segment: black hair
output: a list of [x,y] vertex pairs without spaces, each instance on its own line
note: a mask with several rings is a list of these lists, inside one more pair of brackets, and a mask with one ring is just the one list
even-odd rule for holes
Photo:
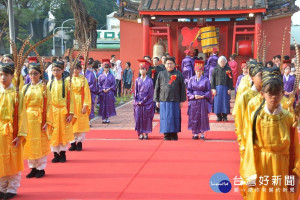
[[151,61],[151,57],[149,55],[145,55],[144,58],[149,58]]
[[281,60],[281,55],[276,55],[275,58],[277,58]]
[[272,61],[268,61],[265,66],[266,68],[268,64],[272,66],[270,67],[273,67],[273,62]]
[[171,61],[175,64],[176,64],[175,59],[174,57],[168,57],[167,56],[166,61],[170,60]]
[[159,61],[159,58],[157,57],[152,58],[155,59],[158,61]]
[[264,85],[263,84],[262,90],[264,93],[268,93],[272,95],[275,95],[283,91],[284,87],[283,89],[283,83],[280,81],[276,79],[272,79],[274,80],[267,81],[269,82]]
[[94,69],[98,69],[99,61],[94,61],[92,64],[92,68]]
[[290,60],[290,56],[286,55],[284,56],[284,60]]
[[111,54],[111,58],[115,57],[117,56],[113,54],[112,56]]
[[74,68],[78,70],[82,70],[82,67],[80,63],[78,64],[76,64]]
[[7,74],[9,74],[13,76],[14,74],[14,72],[7,68],[3,67],[1,67],[0,70],[1,71]]
[[131,64],[129,61],[127,62],[126,63],[130,68]]
[[163,58],[161,57],[166,57],[168,56],[164,54],[160,57]]
[[57,57],[55,56],[54,55],[51,59],[52,62],[56,62],[57,61]]
[[[110,65],[107,63],[105,63],[103,67],[106,68],[110,68]],[[112,63],[112,65],[113,65],[113,64]]]

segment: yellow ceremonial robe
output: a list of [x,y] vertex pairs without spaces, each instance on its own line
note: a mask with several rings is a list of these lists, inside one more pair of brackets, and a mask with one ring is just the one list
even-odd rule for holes
[[24,125],[23,120],[25,120],[21,117],[22,109],[22,102],[20,98],[19,102],[19,112],[18,125],[19,127],[18,136],[21,137],[21,141],[18,147],[14,147],[12,142],[14,138],[13,137],[13,119],[14,107],[16,91],[12,83],[10,88],[5,89],[0,85],[0,177],[2,177],[16,174],[24,168],[22,155],[25,138],[27,134],[27,129]]
[[[83,75],[79,75],[79,77],[75,77],[75,75],[72,79],[72,89],[74,94],[75,100],[75,104],[74,102],[75,107],[74,109],[77,119],[73,126],[73,132],[76,133],[88,132],[90,130],[89,121],[89,117],[91,106],[91,98],[90,89],[88,83],[86,79]],[[82,109],[82,105],[86,105],[87,107],[87,111],[84,115],[81,111]],[[84,88],[84,99],[82,104],[82,93],[81,95],[82,85]]]
[[[38,159],[50,153],[50,148],[49,141],[53,124],[52,124],[51,101],[50,91],[46,87],[47,97],[47,111],[46,122],[48,126],[47,128],[47,132],[42,132],[42,126],[45,124],[42,124],[43,106],[44,101],[43,94],[43,83],[39,83],[35,85],[30,84],[28,88],[26,84],[22,90],[23,98],[23,102],[22,117],[25,117],[27,119],[28,135],[27,133],[26,143],[24,147],[24,159]],[[25,94],[26,87],[27,90]]]
[[[236,96],[236,100],[238,100],[241,94],[247,90],[247,89],[251,88],[252,81],[250,75],[248,75],[250,74],[246,75],[242,78],[238,88]],[[238,104],[235,104],[233,109],[232,114],[233,115],[235,116],[236,115],[236,111]]]
[[[58,146],[59,144],[66,145],[71,141],[74,139],[73,131],[72,126],[72,122],[70,123],[66,123],[67,115],[68,117],[67,102],[67,96],[69,85],[69,77],[65,79],[65,96],[63,99],[62,92],[63,83],[62,79],[58,80],[57,81],[55,77],[53,80],[49,81],[47,87],[50,91],[51,95],[52,108],[53,128],[53,132],[51,137],[50,144],[52,146]],[[70,114],[74,114],[74,95],[71,89],[70,95],[71,99],[70,104]],[[52,81],[52,86],[50,90],[50,87]],[[73,118],[76,117],[75,114]]]
[[242,151],[244,151],[244,125],[246,122],[245,117],[244,117],[249,101],[254,97],[259,94],[258,91],[253,90],[252,88],[249,88],[241,94],[235,103],[235,104],[239,105],[236,107],[235,120],[235,127],[237,136],[237,140],[239,144],[241,154],[242,156]]
[[[291,175],[295,175],[295,178],[300,176],[300,167],[299,158],[300,152],[297,128],[292,128],[294,120],[293,114],[284,109],[279,114],[275,115],[268,114],[262,107],[262,109],[257,117],[255,141],[253,143],[253,132],[251,127],[253,122],[249,124],[246,134],[246,142],[243,166],[242,165],[241,175],[243,179],[247,180],[247,182],[256,178],[256,186],[252,187],[253,191],[246,190],[246,196],[243,198],[250,200],[298,200],[298,193],[290,193],[285,182],[286,176]],[[293,144],[295,157],[294,164],[292,162],[293,174],[289,174],[290,154],[290,146]],[[280,177],[281,180],[276,181],[274,186],[273,178]],[[253,121],[254,113],[252,113],[250,122]],[[291,139],[291,132],[294,132],[294,137]],[[273,188],[273,192],[270,192],[270,188]]]

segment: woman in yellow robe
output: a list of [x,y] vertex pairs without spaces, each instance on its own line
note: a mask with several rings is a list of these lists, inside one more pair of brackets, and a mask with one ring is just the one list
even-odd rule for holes
[[286,200],[297,200],[299,195],[299,186],[298,182],[300,174],[300,165],[299,160],[300,152],[297,128],[293,126],[294,120],[294,116],[280,105],[283,94],[283,83],[281,74],[279,68],[268,68],[263,70],[263,85],[262,94],[265,100],[262,102],[257,110],[251,114],[251,119],[247,127],[246,138],[246,142],[243,166],[241,166],[240,172],[243,179],[248,185],[244,192],[244,199],[252,200]]
[[24,168],[22,154],[23,150],[23,146],[27,132],[27,128],[23,122],[25,119],[21,117],[22,107],[22,103],[20,98],[19,103],[19,111],[18,123],[19,128],[17,137],[13,139],[13,117],[16,94],[16,90],[12,83],[13,76],[14,72],[14,68],[13,63],[0,63],[0,130],[0,199],[4,199],[13,198],[17,194],[17,190],[20,186],[21,172]]
[[74,105],[75,107],[74,109],[77,119],[73,126],[74,139],[71,143],[71,147],[68,149],[71,151],[78,150],[76,151],[81,151],[82,149],[82,142],[84,141],[85,137],[85,133],[89,131],[90,129],[89,121],[89,117],[91,105],[91,98],[90,89],[86,78],[82,75],[80,75],[81,70],[82,72],[82,67],[80,63],[80,62],[76,64],[74,71],[74,75],[72,78],[72,90],[74,94],[75,101]]
[[[54,78],[50,81],[49,81],[47,86],[51,94],[51,98],[53,126],[54,127],[50,142],[51,151],[54,153],[54,157],[52,160],[53,163],[62,162],[62,163],[66,162],[66,152],[68,148],[68,143],[73,140],[74,140],[74,136],[73,132],[72,125],[74,113],[74,96],[72,90],[70,92],[70,104],[67,103],[68,98],[69,82],[69,77],[64,79],[63,75],[64,67],[64,62],[52,62],[52,71]],[[68,111],[68,105],[69,107],[69,114]]]
[[47,105],[46,123],[42,124],[44,101],[43,95],[44,93],[43,84],[41,80],[41,68],[40,64],[35,63],[31,63],[29,66],[29,75],[31,82],[23,87],[22,91],[23,97],[22,96],[23,104],[23,112],[22,116],[27,119],[28,134],[26,139],[26,143],[24,147],[24,159],[28,159],[28,165],[31,170],[31,172],[25,177],[30,178],[34,178],[32,177],[40,178],[45,175],[45,170],[47,162],[47,156],[50,152],[50,146],[49,141],[52,128],[51,101],[51,97],[49,92],[46,87],[47,97]]

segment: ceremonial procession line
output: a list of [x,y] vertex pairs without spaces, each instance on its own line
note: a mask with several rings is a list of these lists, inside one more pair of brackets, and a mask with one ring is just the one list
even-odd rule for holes
[[27,170],[23,171],[19,193],[15,199],[29,200],[36,199],[50,200],[69,199],[106,199],[182,199],[186,200],[191,199],[242,199],[241,195],[233,188],[228,194],[216,193],[210,188],[209,183],[211,176],[218,172],[226,173],[232,182],[234,177],[239,175],[239,154],[234,131],[234,123],[233,118],[230,114],[226,123],[217,123],[215,114],[210,114],[210,121],[211,131],[207,132],[206,140],[192,140],[191,131],[187,130],[187,101],[181,111],[182,117],[182,131],[179,135],[179,141],[162,141],[163,135],[159,133],[159,115],[155,114],[153,122],[153,131],[149,136],[149,141],[137,140],[134,129],[133,102],[128,102],[117,109],[117,116],[111,118],[111,124],[102,124],[100,119],[93,119],[91,131],[87,133],[87,139],[82,152],[68,152],[68,161],[63,164],[52,164],[50,155],[48,159],[47,175],[42,179],[26,179]]

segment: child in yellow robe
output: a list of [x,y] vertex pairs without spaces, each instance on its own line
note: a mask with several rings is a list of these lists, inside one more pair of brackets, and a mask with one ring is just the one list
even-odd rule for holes
[[243,128],[245,123],[244,118],[245,120],[244,116],[248,103],[254,96],[258,95],[261,89],[262,85],[261,76],[263,67],[262,63],[261,63],[254,61],[251,61],[246,63],[249,67],[249,74],[253,83],[253,85],[241,94],[234,104],[238,105],[237,107],[236,105],[235,120],[235,125],[238,143],[239,143],[240,151],[241,153],[244,149],[244,138],[243,134],[244,130]]
[[49,142],[52,123],[51,106],[51,98],[50,93],[46,87],[47,97],[46,123],[42,125],[42,121],[44,104],[43,92],[44,94],[43,84],[41,80],[41,73],[42,73],[40,64],[35,63],[31,63],[29,66],[29,75],[31,82],[23,87],[22,91],[23,97],[23,110],[22,116],[27,119],[28,134],[26,139],[26,143],[24,147],[24,159],[28,159],[28,165],[31,170],[30,174],[27,174],[26,178],[34,178],[32,177],[40,178],[45,175],[45,170],[47,162],[47,156],[50,152],[50,146]]
[[90,89],[86,77],[80,74],[81,70],[82,72],[82,67],[80,62],[76,64],[74,71],[74,75],[72,79],[72,90],[74,94],[75,101],[74,105],[75,107],[74,109],[77,119],[73,126],[74,139],[71,143],[71,147],[68,149],[71,151],[76,151],[74,150],[81,151],[82,149],[82,142],[84,141],[85,137],[85,133],[89,131],[90,130],[89,121],[89,117],[91,105],[91,98]]
[[242,177],[249,186],[244,192],[244,199],[263,200],[297,200],[299,195],[299,183],[300,169],[299,156],[300,152],[297,128],[292,126],[295,120],[295,116],[283,108],[280,103],[284,93],[283,88],[283,78],[278,67],[264,69],[262,76],[263,84],[261,93],[264,99],[257,110],[251,114],[251,118],[247,127],[244,160],[243,166],[241,166],[240,172]]
[[54,78],[50,81],[49,81],[47,86],[50,91],[51,95],[52,114],[53,124],[53,131],[50,142],[51,151],[54,153],[54,158],[52,159],[52,163],[62,162],[62,163],[66,162],[66,152],[68,148],[68,143],[74,139],[72,123],[74,115],[74,95],[71,89],[70,94],[69,114],[68,111],[68,105],[67,101],[69,86],[69,77],[67,78],[63,77],[64,67],[64,62],[53,62],[52,65],[52,71]]
[[17,190],[20,185],[21,176],[21,172],[24,168],[23,163],[22,153],[26,135],[26,127],[24,127],[23,120],[20,116],[21,116],[21,107],[22,103],[19,99],[19,110],[18,124],[19,128],[17,137],[13,139],[13,120],[16,90],[12,83],[14,72],[14,67],[13,63],[0,63],[0,129],[0,199],[10,199],[17,195]]
[[[13,56],[10,54],[6,54],[2,56],[3,63],[14,63]],[[20,84],[19,82],[19,88],[21,89],[24,85],[24,79],[22,75],[20,74],[19,80]],[[13,86],[15,86],[17,81],[17,76],[15,73],[12,81]]]

